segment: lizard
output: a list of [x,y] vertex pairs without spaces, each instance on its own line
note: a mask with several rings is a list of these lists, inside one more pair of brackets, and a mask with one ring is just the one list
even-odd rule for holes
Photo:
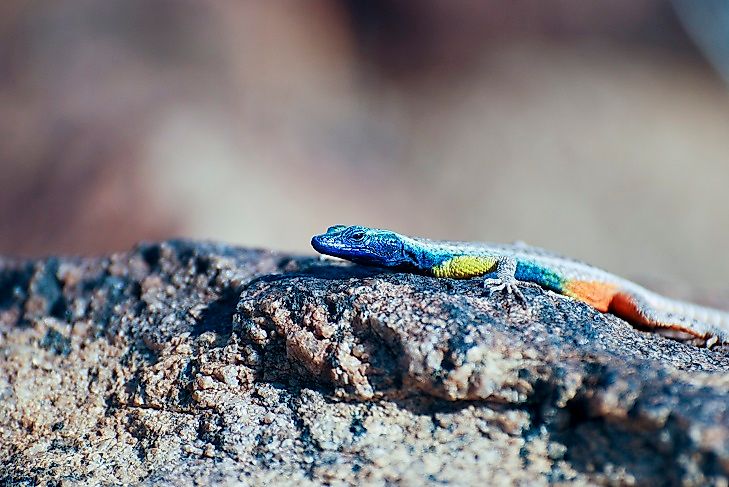
[[423,274],[436,277],[458,279],[481,278],[488,293],[505,292],[526,303],[519,286],[537,286],[583,302],[603,313],[611,313],[639,327],[681,333],[703,340],[709,347],[718,342],[729,342],[729,313],[662,296],[635,283],[588,264],[522,243],[506,244],[471,242],[441,241],[405,236],[389,230],[359,226],[333,225],[323,234],[315,235],[310,242],[318,253],[345,259],[360,264]]

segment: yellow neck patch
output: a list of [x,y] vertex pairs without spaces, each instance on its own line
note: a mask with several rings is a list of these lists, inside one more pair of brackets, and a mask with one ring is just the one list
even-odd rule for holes
[[432,268],[431,271],[435,277],[462,279],[481,276],[490,272],[494,269],[497,261],[496,257],[472,256],[456,256]]

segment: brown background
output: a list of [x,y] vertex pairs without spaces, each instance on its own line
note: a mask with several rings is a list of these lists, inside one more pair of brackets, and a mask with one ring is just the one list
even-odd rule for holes
[[54,253],[95,254],[128,248],[138,240],[185,236],[307,252],[309,236],[335,223],[362,223],[435,238],[525,241],[579,257],[628,276],[684,281],[695,287],[728,286],[729,211],[729,95],[719,72],[728,73],[729,14],[720,2],[583,1],[343,1],[221,2],[116,0],[40,1],[4,0],[0,5],[0,253],[29,257]]

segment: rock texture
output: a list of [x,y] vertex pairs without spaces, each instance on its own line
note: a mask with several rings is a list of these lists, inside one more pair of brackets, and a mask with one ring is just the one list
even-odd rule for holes
[[556,294],[525,287],[531,309],[498,297],[486,298],[478,281],[451,281],[217,245],[177,241],[141,246],[129,253],[98,259],[51,259],[27,262],[0,261],[0,485],[187,485],[215,483],[249,485],[437,485],[551,484],[686,485],[729,485],[729,351],[726,347],[701,348],[634,329],[623,321]]

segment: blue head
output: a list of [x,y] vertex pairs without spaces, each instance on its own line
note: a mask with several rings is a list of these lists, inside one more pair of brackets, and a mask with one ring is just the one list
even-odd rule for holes
[[392,231],[356,226],[335,225],[329,228],[325,234],[317,235],[312,238],[311,243],[315,250],[321,253],[342,258],[358,263],[386,267],[395,267],[414,264],[412,257],[406,248],[406,242],[402,236]]

